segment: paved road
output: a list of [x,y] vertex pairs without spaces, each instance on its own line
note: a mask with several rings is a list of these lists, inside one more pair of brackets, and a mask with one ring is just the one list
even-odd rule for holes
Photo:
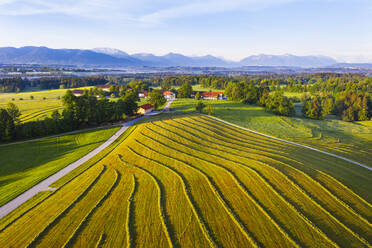
[[107,147],[112,143],[131,126],[136,122],[146,117],[156,115],[162,112],[169,107],[173,100],[170,100],[161,111],[154,111],[147,114],[141,117],[125,123],[123,125],[117,132],[106,141],[98,147],[83,157],[76,161],[70,164],[61,170],[47,178],[23,193],[1,207],[0,208],[0,219],[21,205],[34,196],[40,192],[48,190],[53,190],[49,186],[61,178],[81,165],[86,162]]
[[368,170],[372,171],[372,168],[368,166],[363,164],[344,157],[331,153],[324,151],[305,145],[304,145],[290,141],[278,138],[268,135],[262,133],[246,128],[240,126],[223,120],[212,116],[206,115],[204,115],[208,117],[219,121],[239,128],[256,134],[273,139],[287,143],[302,147],[315,151],[335,157],[351,163],[367,169]]

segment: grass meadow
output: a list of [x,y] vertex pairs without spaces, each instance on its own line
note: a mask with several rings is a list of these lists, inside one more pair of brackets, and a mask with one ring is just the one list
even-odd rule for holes
[[[352,123],[335,119],[317,120],[313,120],[300,117],[291,117],[279,116],[266,112],[263,107],[252,105],[248,105],[236,102],[217,100],[203,101],[206,105],[210,104],[214,111],[213,116],[217,117],[222,119],[244,127],[276,137],[285,139],[308,145],[347,157],[366,164],[372,167],[371,157],[372,151],[372,121],[358,122]],[[192,99],[178,99],[172,103],[171,108],[174,110],[191,111],[195,111],[195,107],[196,101]]]
[[369,187],[372,183],[372,175],[370,171],[326,155],[251,133],[195,113],[176,113],[172,112],[145,119],[128,130],[120,139],[91,160],[52,185],[56,190],[41,193],[0,221],[0,247],[7,247],[304,247],[372,247],[372,193]]
[[[63,108],[61,99],[68,89],[58,89],[54,90],[34,91],[27,92],[13,93],[0,93],[0,108],[6,108],[7,104],[10,102],[14,103],[21,111],[20,121],[22,122],[35,121],[39,119],[43,119],[50,116],[54,110],[62,110]],[[87,89],[91,87],[89,87],[78,88],[81,89]],[[32,101],[30,98],[30,95],[34,97]],[[72,88],[68,90],[73,90]]]
[[1,159],[0,168],[0,206],[6,203],[44,179],[60,170],[69,164],[77,160],[104,142],[120,128],[118,126],[113,128],[91,130],[83,132],[32,141],[25,142],[17,144],[4,145],[0,146],[0,155]]

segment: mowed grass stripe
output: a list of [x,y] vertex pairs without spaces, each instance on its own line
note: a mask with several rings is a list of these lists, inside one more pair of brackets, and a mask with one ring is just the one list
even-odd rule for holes
[[[352,230],[348,225],[350,225],[350,221],[347,225],[334,216],[330,211],[325,209],[324,207],[320,205],[318,201],[316,201],[316,198],[310,197],[316,204],[318,207],[322,207],[320,208],[325,211],[325,213],[331,217],[331,219],[336,220],[336,222],[349,232],[356,238],[361,242],[365,244],[365,245],[369,245],[369,244],[366,239],[359,235],[359,233]],[[307,195],[312,195],[308,193],[310,192],[305,191]],[[366,229],[368,230],[368,226],[366,227],[365,225],[365,231]],[[305,192],[301,186],[300,186],[304,192]],[[366,232],[363,233],[369,233],[368,231]],[[209,154],[212,155],[214,154]],[[299,172],[302,173],[304,172]],[[342,208],[342,205],[341,206]]]
[[62,107],[55,107],[57,108],[53,108],[45,110],[38,111],[33,113],[26,116],[21,116],[20,120],[21,122],[25,122],[29,121],[36,120],[36,118],[42,115],[48,114],[49,113],[55,110],[59,110],[64,108]]
[[[218,247],[215,240],[212,235],[199,210],[192,197],[188,183],[183,175],[178,171],[176,169],[157,160],[150,158],[152,151],[150,151],[150,155],[147,150],[141,150],[141,154],[129,147],[123,150],[123,154],[126,154],[125,159],[126,162],[138,163],[137,165],[146,168],[156,174],[166,187],[164,188],[166,195],[165,200],[166,198],[165,204],[169,210],[168,215],[178,242],[181,247],[207,246]],[[181,187],[174,183],[179,181]],[[188,231],[188,236],[184,235],[186,231]],[[185,223],[185,219],[189,219],[189,221]],[[137,147],[134,143],[132,147]],[[172,181],[171,185],[168,181]]]
[[[136,126],[128,128],[128,129],[122,136],[122,137],[106,148],[99,154],[84,164],[73,171],[66,175],[55,183],[49,186],[57,189],[52,192],[48,194],[43,197],[41,195],[40,200],[35,201],[35,204],[29,204],[32,206],[28,207],[28,202],[27,202],[0,220],[2,221],[6,218],[6,224],[1,223],[1,225],[5,225],[0,229],[0,234],[7,228],[21,218],[26,214],[35,208],[58,192],[75,179],[82,175],[95,165],[100,162],[113,151],[114,151],[117,146],[122,142],[135,130]],[[33,201],[35,197],[29,200]],[[23,211],[25,205],[26,205],[25,210]]]
[[[372,233],[371,224],[364,218],[360,215],[344,202],[321,185],[320,183],[313,179],[305,173],[295,168],[291,167],[292,169],[297,171],[298,173],[302,175],[304,179],[312,181],[310,183],[306,183],[301,184],[302,181],[298,182],[302,187],[306,188],[306,192],[311,195],[314,200],[330,213],[334,214],[339,219],[341,224],[345,225],[346,228],[353,233],[353,235],[362,241],[366,241],[362,236],[367,236],[367,239],[371,239],[370,233]],[[319,195],[322,195],[323,193],[322,201],[319,201]],[[197,126],[202,127],[202,124]],[[342,212],[340,211],[345,210]]]
[[[108,168],[111,168],[110,182],[105,183],[105,189],[112,184],[114,169],[117,169],[120,174],[121,178],[118,184],[112,192],[107,200],[105,200],[102,204],[91,216],[89,221],[76,239],[75,246],[86,247],[92,247],[100,240],[100,234],[105,233],[105,247],[125,247],[127,236],[125,225],[127,208],[126,199],[129,195],[132,188],[131,173],[123,169],[108,163]],[[104,191],[103,187],[101,191]],[[103,162],[107,163],[108,161]]]
[[77,180],[70,181],[70,187],[64,187],[53,195],[55,197],[50,197],[41,204],[38,205],[11,225],[0,234],[0,247],[23,247],[30,243],[43,229],[76,199],[95,180],[101,171],[102,167],[98,166],[94,167],[82,177]]
[[[347,216],[351,214],[351,218],[349,218],[349,221],[353,221],[348,223],[348,225],[353,225],[357,224],[356,228],[358,231],[368,235],[368,233],[372,233],[370,231],[370,225],[368,221],[360,215],[357,213],[349,206],[330,192],[326,191],[327,195],[324,198],[329,201],[328,199],[332,199],[332,197],[337,204],[333,210],[332,213],[339,210],[339,208],[343,209],[346,208],[346,212],[345,215]],[[322,190],[326,190],[317,182],[314,180],[313,184],[310,185],[315,186],[319,186]],[[220,152],[225,152],[224,150],[216,148],[213,149],[217,149]],[[148,130],[152,129],[148,127],[149,125],[145,126]],[[344,219],[344,215],[338,218]],[[233,153],[232,153],[236,156],[242,157],[241,156]],[[298,171],[299,173],[304,174],[303,172]],[[365,228],[360,230],[361,229],[357,227]],[[359,218],[362,222],[358,221]],[[211,144],[212,147],[215,144]],[[238,161],[234,161],[238,163],[240,162]],[[178,134],[175,135],[179,136]],[[179,144],[182,145],[182,143]],[[229,154],[226,155],[229,156]],[[330,203],[327,204],[330,205]]]
[[176,175],[180,180],[183,186],[183,192],[191,208],[194,215],[197,220],[201,230],[204,235],[205,238],[208,242],[211,247],[218,247],[217,243],[216,242],[211,233],[210,229],[201,214],[199,209],[195,203],[191,194],[189,185],[184,176],[178,171],[176,169],[169,166],[155,159],[150,158],[138,153],[134,150],[128,147],[128,150],[134,154],[136,156],[143,159],[148,160],[168,169],[170,171]]
[[[291,239],[288,235],[275,221],[270,214],[268,214],[261,204],[257,202],[256,201],[253,196],[249,193],[244,185],[237,179],[235,175],[232,175],[234,181],[242,192],[243,192],[246,196],[263,214],[267,219],[265,220],[267,221],[271,221],[273,225],[282,236],[290,242],[285,242],[287,247],[289,246],[298,247],[298,244]],[[138,141],[136,142],[140,143],[144,148],[151,149],[155,152],[164,156],[168,157],[168,158],[176,160],[176,158],[166,154],[162,153],[158,150],[154,150],[148,146]],[[252,233],[253,236],[253,232],[249,231],[245,228],[245,224],[241,221],[242,228],[246,229],[246,232],[251,233]],[[259,243],[266,243],[262,239],[261,242],[255,241],[259,246],[263,245]],[[183,164],[187,163],[187,162],[177,159],[177,161],[182,161]],[[273,242],[275,243],[268,243],[272,245],[274,244],[278,245],[278,243]],[[246,207],[253,207],[248,204],[247,203]],[[275,230],[270,234],[274,235]],[[259,216],[254,215],[257,219]],[[259,229],[262,230],[262,227]]]
[[78,202],[69,206],[70,210],[63,216],[61,216],[53,226],[47,230],[47,234],[40,237],[39,242],[35,243],[35,247],[62,247],[65,242],[76,229],[80,224],[85,215],[95,206],[100,199],[107,191],[112,181],[112,176],[110,172],[106,170],[106,171],[89,192]]
[[[185,134],[193,136],[192,139],[194,140],[195,138],[203,142],[208,144],[208,146],[216,142],[219,142],[219,144],[227,148],[229,148],[235,151],[245,152],[249,152],[251,154],[259,154],[266,157],[281,157],[284,159],[288,159],[280,155],[271,153],[267,150],[258,148],[251,145],[242,145],[222,139],[218,136],[213,136],[207,135],[198,129],[194,128],[191,128],[187,126],[183,126],[183,124],[179,123],[181,125],[177,126],[169,123],[169,122],[162,121],[160,122],[150,122],[155,126],[163,129],[171,133],[182,136],[183,138],[188,139]],[[148,124],[146,127],[148,128]]]
[[[210,180],[210,177],[198,168],[194,166],[174,158],[167,157],[168,159],[172,159],[180,164],[186,165],[186,167],[182,167],[178,166],[177,168],[181,169],[186,169],[189,174],[190,172],[190,167],[194,173],[193,178],[194,181],[196,175],[200,177],[198,180],[204,181],[205,184],[201,185],[193,185],[194,187],[198,187],[190,190],[200,190],[200,186],[207,187],[203,189],[208,189],[208,192],[204,192],[200,191],[194,194],[195,198],[200,198],[203,202],[198,204],[201,207],[198,208],[204,210],[203,216],[206,216],[206,220],[208,223],[208,219],[207,215],[212,214],[207,210],[210,209],[204,206],[202,208],[199,204],[203,204],[208,201],[209,205],[213,203],[213,208],[216,209],[220,208],[218,212],[220,218],[225,218],[225,222],[217,222],[218,224],[222,224],[223,229],[228,229],[224,232],[219,232],[215,228],[213,231],[214,235],[219,237],[218,243],[224,247],[233,247],[245,245],[246,246],[250,244],[249,240],[241,229],[238,224],[238,220],[233,218],[237,216],[231,209],[221,195],[219,189],[216,188],[215,183]],[[232,233],[235,235],[231,234],[229,241],[223,239],[225,232]],[[165,154],[157,152],[164,157]],[[223,213],[226,213],[225,217],[223,217]],[[216,222],[214,218],[213,217],[213,222]],[[219,235],[215,234],[219,233]]]
[[212,122],[209,120],[211,119],[202,115],[202,116],[195,117],[197,116],[186,116],[183,120],[190,122],[194,124],[201,124],[202,126],[207,125],[219,134],[222,134],[227,136],[228,137],[237,137],[241,138],[242,141],[253,141],[257,142],[257,144],[261,146],[263,145],[267,145],[271,146],[274,145],[278,147],[285,147],[287,144],[277,140],[271,139],[267,137],[256,134],[243,130],[239,130],[236,127],[232,128],[226,124],[224,125],[220,125],[221,123],[224,124],[224,123],[218,121]]
[[365,200],[346,186],[338,181],[338,180],[327,174],[323,172],[318,170],[318,174],[316,176],[317,180],[323,184],[327,189],[337,196],[342,199],[350,206],[356,211],[366,218],[370,222],[372,222],[372,205]]
[[40,242],[43,237],[43,236],[47,235],[50,230],[64,217],[68,214],[73,207],[84,198],[93,187],[100,179],[103,174],[106,170],[106,166],[103,166],[101,171],[95,180],[80,194],[78,198],[77,198],[63,211],[54,219],[31,241],[27,247],[29,248],[36,247]]
[[239,136],[231,135],[227,132],[223,133],[219,130],[211,126],[206,126],[196,122],[192,119],[182,118],[167,120],[164,122],[173,122],[187,127],[191,129],[196,129],[204,135],[208,135],[214,136],[218,135],[221,139],[232,142],[237,145],[248,146],[248,147],[263,151],[275,152],[280,154],[284,153],[282,149],[278,149],[282,147],[282,145],[273,146],[273,144],[267,143],[263,143],[258,139],[250,138],[252,139],[239,138]]
[[89,221],[90,218],[94,213],[103,203],[110,195],[115,188],[118,184],[120,180],[121,176],[119,172],[116,170],[114,170],[115,172],[114,182],[103,197],[100,200],[89,212],[83,219],[76,229],[75,229],[73,233],[65,243],[63,246],[65,248],[73,246],[82,230],[86,225]]
[[243,135],[245,139],[246,138],[250,138],[255,139],[264,140],[269,144],[276,145],[285,146],[288,144],[277,140],[257,134],[237,127],[220,121],[216,119],[213,119],[208,116],[204,115],[200,115],[197,120],[199,122],[204,122],[205,124],[212,125],[218,129],[222,130],[225,132],[230,132],[231,134],[238,135]]
[[256,151],[261,153],[270,152],[276,152],[280,154],[286,154],[282,151],[278,150],[279,151],[267,147],[265,148],[257,146],[257,144],[245,142],[245,143],[238,142],[237,143],[235,139],[230,139],[226,137],[222,136],[218,136],[213,133],[214,132],[209,133],[205,131],[202,130],[196,126],[189,123],[183,123],[182,120],[178,119],[179,120],[165,120],[160,124],[164,124],[169,127],[174,128],[178,130],[182,130],[186,131],[186,130],[190,133],[206,139],[212,141],[216,140],[220,140],[224,141],[224,142],[234,146],[238,146],[244,149],[252,151],[252,150],[256,150]]
[[100,238],[97,243],[95,247],[95,248],[99,248],[103,247],[103,246],[105,242],[106,235],[104,233],[102,234],[101,234]]
[[[253,170],[263,178],[265,182],[266,182],[276,191],[278,192],[283,199],[284,200],[288,201],[288,197],[287,199],[281,192],[277,190],[275,186],[256,169],[253,167],[246,165],[249,164],[257,162],[253,160],[252,161],[250,157],[246,157],[239,154],[234,154],[229,151],[227,155],[233,154],[233,155],[244,159],[248,159],[246,164],[241,163],[242,159],[237,160],[233,160],[233,162],[236,162],[243,166]],[[304,218],[305,221],[316,229],[320,232],[322,232],[319,228],[314,225],[307,217],[303,215],[303,213],[296,208],[292,203],[290,203],[291,207],[300,215]],[[216,144],[214,144],[210,147],[202,147],[206,150],[210,150],[213,152],[214,150],[218,150],[220,155],[228,152],[221,149],[215,148]],[[178,141],[172,140],[169,135],[167,136],[162,136],[164,137],[178,143]],[[268,165],[262,162],[260,162],[261,166],[268,166]],[[154,132],[160,135],[162,135],[161,134],[155,131],[152,132]],[[226,154],[225,156],[220,156],[227,159]],[[195,143],[198,145],[204,146],[199,143]],[[151,131],[151,128],[147,127],[146,128]],[[182,144],[186,145],[186,141]],[[192,142],[192,139],[187,141]],[[179,134],[175,134],[173,135],[177,135]]]
[[169,223],[168,219],[169,219],[166,213],[165,208],[163,204],[165,200],[164,197],[164,193],[162,189],[161,183],[158,178],[157,178],[149,171],[141,167],[134,164],[129,163],[123,160],[121,155],[119,154],[118,156],[122,162],[130,166],[132,166],[138,169],[144,173],[145,174],[149,176],[154,183],[157,189],[158,193],[158,199],[157,203],[159,212],[159,217],[160,217],[163,228],[163,230],[167,238],[168,243],[169,247],[174,247],[174,245],[176,241],[173,239],[174,235],[171,236],[169,229]]
[[126,224],[127,242],[127,247],[129,248],[133,248],[135,243],[134,244],[135,240],[134,219],[134,215],[133,210],[134,206],[133,201],[134,197],[137,187],[137,183],[135,175],[133,173],[132,178],[133,184],[131,193],[130,194],[127,200],[128,204],[127,209],[126,220]]
[[[292,210],[304,219],[305,223],[309,224],[312,228],[322,236],[328,243],[334,245],[332,246],[337,246],[333,241],[328,238],[328,236],[323,233],[320,229],[316,227],[310,222],[302,215],[292,206]],[[259,194],[253,195],[251,192],[250,194],[255,200],[267,213],[271,218],[273,220],[282,217],[281,212],[275,215],[269,213],[266,207],[258,200]],[[205,161],[216,166],[223,167],[221,164],[216,164],[215,162],[206,160],[201,157],[202,156],[197,156],[178,150],[176,150],[182,153],[184,153],[191,157],[204,161]],[[286,228],[284,229],[288,231],[282,231],[285,235],[289,237],[288,232],[289,231],[293,232],[294,231],[298,231],[293,229],[289,230]],[[301,240],[301,235],[302,237],[303,233],[299,233],[298,235],[294,234],[297,238],[297,240]],[[160,138],[157,138],[157,140],[152,140],[155,142],[160,142]],[[271,209],[275,209],[278,205],[274,205]],[[307,242],[311,242],[311,237],[308,238]],[[274,188],[271,192],[275,192]],[[283,221],[283,223],[288,223],[288,220],[287,222]],[[167,146],[163,143],[160,143],[165,146]],[[277,224],[278,227],[283,225],[281,225]],[[264,181],[260,181],[264,183],[266,182]],[[285,203],[285,199],[281,199],[284,201]],[[270,188],[269,184],[267,186]],[[240,185],[244,185],[243,183]],[[303,243],[304,241],[300,242]],[[244,188],[247,189],[247,187]],[[278,217],[273,217],[276,216]],[[277,222],[276,220],[275,223]]]

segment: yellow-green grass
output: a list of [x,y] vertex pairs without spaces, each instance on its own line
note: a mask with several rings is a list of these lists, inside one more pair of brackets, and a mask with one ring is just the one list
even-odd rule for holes
[[44,96],[47,100],[50,99],[57,99],[58,97],[62,97],[66,92],[67,90],[82,89],[88,89],[92,87],[82,87],[80,88],[62,89],[48,90],[34,91],[30,92],[10,93],[0,93],[0,102],[8,102],[12,101],[13,97],[15,99],[14,103],[20,102],[19,98],[23,98],[25,100],[30,100],[30,96],[34,96],[34,100],[43,100]]
[[[46,117],[50,117],[51,113],[55,110],[61,110],[63,109],[61,97],[66,93],[67,89],[58,89],[56,90],[49,90],[29,92],[13,93],[0,93],[0,108],[6,108],[8,103],[11,102],[15,104],[19,108],[21,112],[20,121],[22,122],[35,121],[39,119],[43,119]],[[82,87],[81,89],[88,89],[91,87]],[[32,101],[29,96],[33,96],[34,98]],[[24,100],[20,100],[21,97]],[[14,97],[14,101],[12,100]]]
[[115,143],[94,159],[53,185],[57,190],[36,196],[9,216],[0,220],[0,247],[62,247],[251,247],[372,247],[371,205],[372,193],[369,188],[372,182],[372,176],[370,171],[331,157],[247,132],[207,117],[194,114],[167,114],[146,118],[128,131]]
[[4,145],[0,146],[0,154],[1,158],[0,169],[0,206],[4,204],[33,186],[42,180],[53,174],[71,163],[77,160],[98,146],[105,141],[117,131],[119,127],[98,129],[77,133],[50,138],[16,144]]
[[[285,139],[308,145],[340,155],[363,163],[372,166],[370,155],[372,152],[372,126],[367,125],[369,122],[359,124],[337,120],[313,120],[304,118],[277,116],[267,112],[261,107],[252,105],[248,105],[236,102],[219,100],[210,100],[203,103],[212,105],[214,111],[213,116],[217,117],[241,126],[276,137]],[[192,99],[178,99],[171,104],[172,110],[195,111],[195,107],[196,101]]]

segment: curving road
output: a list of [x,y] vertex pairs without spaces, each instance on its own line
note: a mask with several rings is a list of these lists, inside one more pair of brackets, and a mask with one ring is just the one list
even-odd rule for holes
[[168,109],[173,100],[169,100],[163,109],[159,111],[155,111],[148,113],[141,117],[130,121],[123,124],[123,125],[117,132],[101,145],[78,160],[70,164],[59,171],[34,186],[1,207],[0,208],[0,219],[21,205],[34,196],[40,192],[48,190],[54,190],[48,186],[61,178],[81,165],[89,160],[111,144],[131,126],[136,122],[146,117],[156,115]]

